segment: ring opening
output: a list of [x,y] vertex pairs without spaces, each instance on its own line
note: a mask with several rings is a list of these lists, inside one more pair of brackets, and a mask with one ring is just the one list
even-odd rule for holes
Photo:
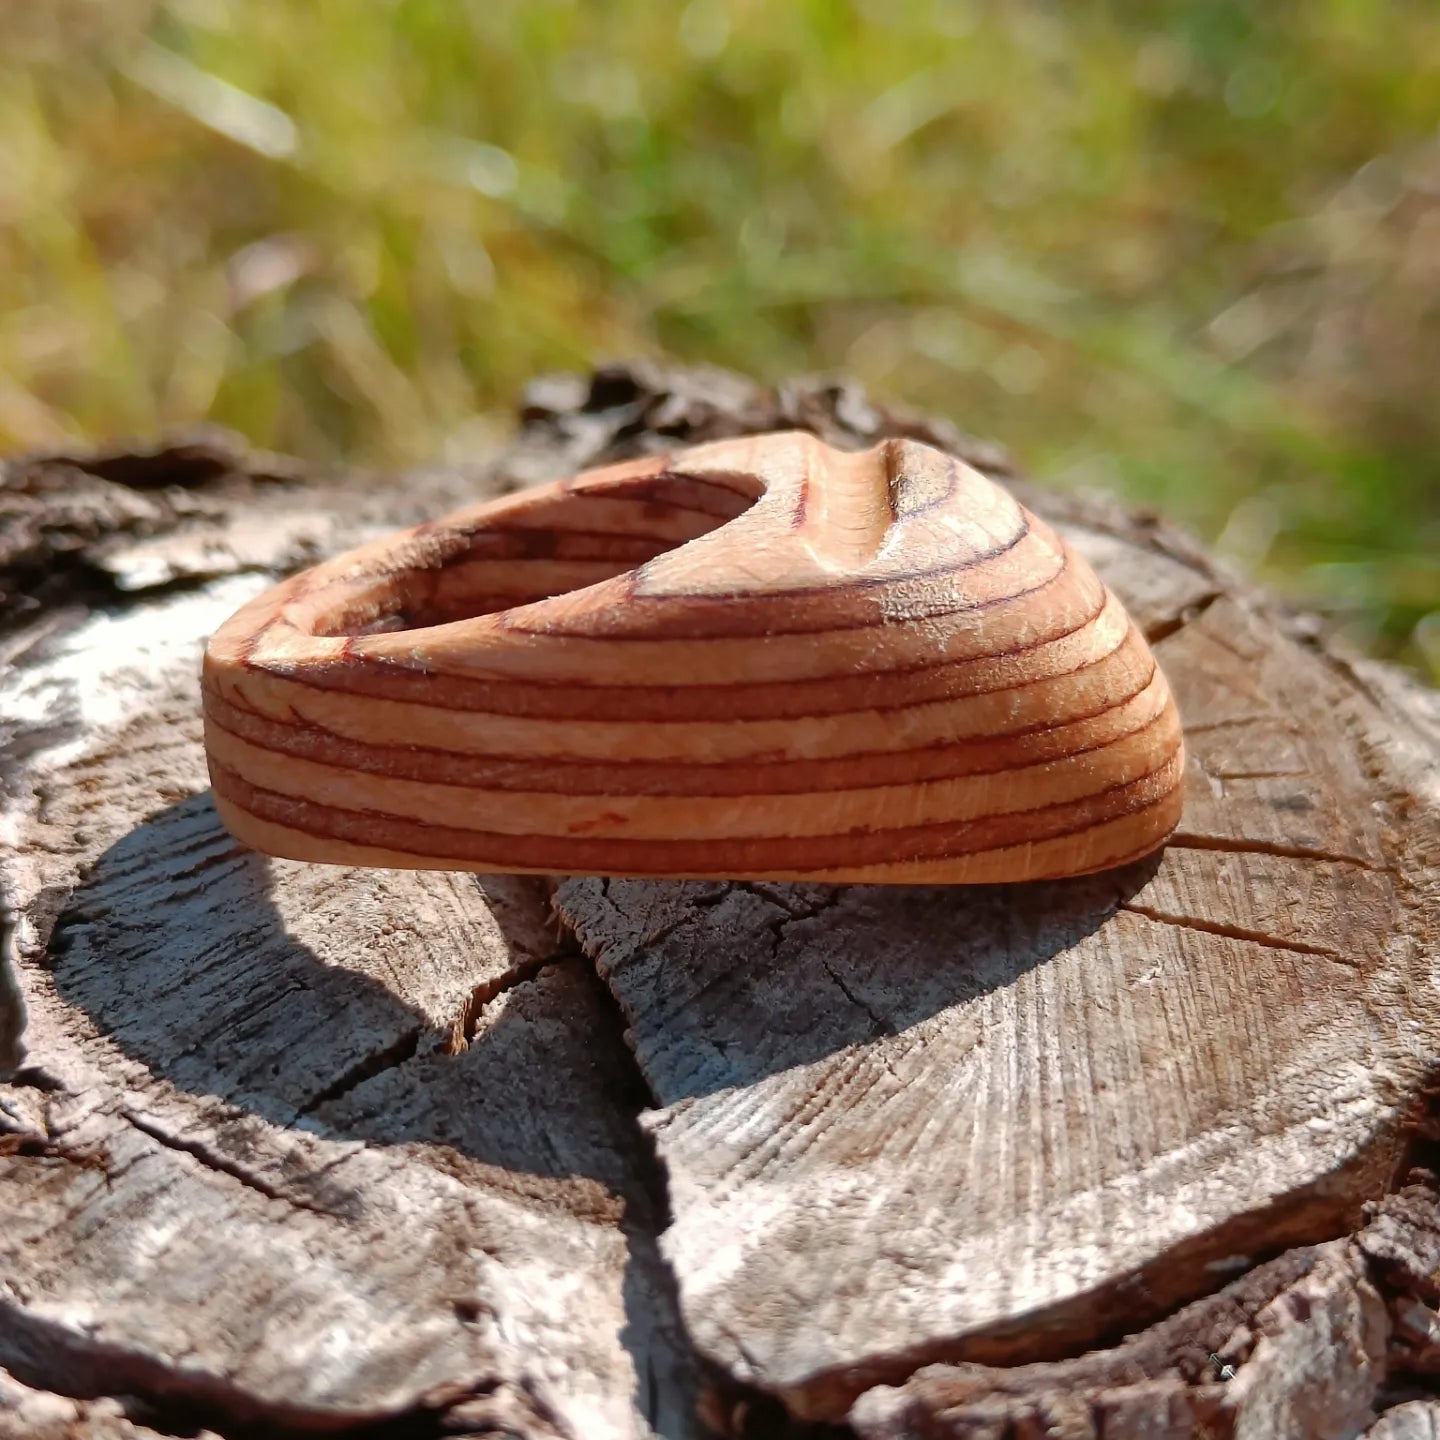
[[498,613],[585,588],[622,575],[739,517],[759,499],[764,487],[758,476],[730,472],[691,475],[659,470],[653,460],[640,472],[543,488],[465,523],[464,516],[420,527],[373,569],[338,577],[298,597],[289,608],[289,618],[305,632],[318,636],[356,636],[421,629]]

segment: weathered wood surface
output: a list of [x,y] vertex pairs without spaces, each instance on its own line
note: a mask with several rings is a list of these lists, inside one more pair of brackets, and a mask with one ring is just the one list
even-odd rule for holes
[[[25,1067],[0,1092],[9,1155],[0,1170],[0,1362],[21,1379],[82,1394],[141,1392],[237,1419],[299,1426],[365,1420],[424,1407],[511,1416],[525,1434],[685,1434],[692,1379],[665,1336],[672,1323],[665,1278],[655,1262],[648,1163],[632,1121],[639,1099],[618,1030],[589,967],[566,957],[537,883],[330,869],[262,861],[226,836],[207,796],[197,703],[198,660],[205,637],[269,575],[224,575],[105,613],[49,611],[18,637],[5,697],[9,736],[7,899],[17,915],[14,947],[29,1017]],[[139,541],[172,572],[200,551],[212,573],[261,564],[269,516],[277,565],[453,501],[454,476],[395,493],[266,487],[233,513],[255,549],[230,544],[229,519]],[[109,549],[102,564],[130,566],[129,552]]]
[[1365,1440],[1440,1440],[1440,1401],[1421,1399],[1415,1399],[1403,1402],[1389,1409],[1366,1433]]
[[[1003,1369],[978,1363],[922,1367],[900,1387],[876,1386],[861,1397],[850,1416],[862,1440],[885,1440],[900,1433],[932,1440],[1006,1440],[1009,1436],[1063,1434],[1067,1440],[1166,1440],[1243,1435],[1358,1437],[1370,1422],[1387,1379],[1410,1383],[1440,1380],[1440,1354],[1411,1348],[1402,1317],[1426,1308],[1415,1292],[1434,1291],[1440,1220],[1433,1193],[1417,1186],[1380,1205],[1357,1236],[1290,1251],[1115,1347],[1071,1360]],[[1385,1423],[1414,1425],[1425,1417],[1422,1410]],[[1433,1267],[1428,1283],[1415,1273],[1416,1264]],[[1387,1435],[1378,1424],[1367,1435]]]
[[[1409,1162],[1434,1163],[1415,1136],[1438,1060],[1436,707],[1383,669],[1337,662],[1168,532],[1107,510],[1027,493],[1123,596],[1176,682],[1193,758],[1181,836],[1158,864],[1059,885],[976,890],[564,881],[551,903],[541,883],[262,862],[227,841],[204,794],[194,674],[203,637],[274,574],[484,492],[485,472],[332,488],[261,460],[259,481],[204,447],[154,460],[14,470],[5,479],[10,672],[4,684],[6,901],[16,919],[0,981],[0,1095],[0,1433],[98,1436],[209,1426],[339,1427],[379,1418],[521,1435],[690,1435],[701,1417],[741,1433],[774,1433],[785,1410],[843,1420],[862,1436],[1039,1434],[1134,1435],[1352,1436],[1438,1371],[1440,1230],[1427,1181],[1361,1218]],[[733,378],[615,373],[538,390],[507,474],[540,479],[618,455],[799,422],[843,443],[899,432],[958,446],[959,437],[874,412],[853,390],[792,387],[770,400]],[[1434,1420],[1419,1399],[1390,1410],[1389,1440]]]

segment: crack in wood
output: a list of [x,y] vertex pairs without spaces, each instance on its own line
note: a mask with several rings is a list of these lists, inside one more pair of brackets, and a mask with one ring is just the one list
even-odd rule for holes
[[7,921],[0,939],[0,1082],[4,1080],[20,1068],[25,1058],[23,1038],[26,1025],[26,1012],[13,969],[11,956],[13,926]]
[[[640,1065],[626,1011],[607,978],[602,951],[587,957],[586,973],[592,978],[604,1008],[611,1015],[635,1090],[634,1127],[641,1140],[637,1152],[644,1158],[639,1180],[651,1204],[651,1223],[644,1232],[655,1245],[657,1268],[666,1280],[678,1330],[672,1338],[707,1381],[698,1401],[701,1416],[709,1416],[712,1430],[742,1440],[799,1440],[803,1436],[850,1437],[849,1429],[799,1421],[790,1416],[776,1397],[754,1384],[722,1371],[698,1354],[687,1331],[679,1302],[679,1278],[658,1242],[672,1221],[668,1167],[641,1119],[644,1109],[663,1105]],[[768,927],[779,945],[785,927],[828,910],[842,899],[848,887],[834,887],[821,903],[796,912],[759,882],[731,882],[713,894],[705,893],[689,898],[682,916],[636,947],[636,954],[653,947],[737,890],[747,890],[786,912]],[[557,906],[555,916],[570,946],[559,958],[586,954],[578,933]],[[657,1405],[653,1372],[647,1370],[646,1418],[654,1425]],[[838,987],[887,1034],[895,1030],[854,997],[832,973]],[[755,1357],[745,1352],[743,1340],[737,1336],[735,1342],[755,1373],[759,1368]],[[602,893],[608,898],[609,880],[603,880]]]
[[1187,738],[1196,735],[1237,728],[1246,728],[1259,725],[1278,724],[1288,734],[1302,734],[1300,727],[1272,711],[1255,711],[1208,721],[1184,722],[1184,732]]
[[450,1024],[445,1044],[446,1052],[452,1056],[463,1053],[475,1039],[480,1021],[487,1006],[500,995],[533,980],[545,969],[580,954],[578,943],[571,949],[569,941],[574,939],[566,926],[568,940],[563,938],[561,948],[548,955],[526,959],[500,975],[481,982],[474,987],[463,1003],[459,1014]]
[[1395,875],[1395,866],[1377,863],[1366,857],[1347,852],[1282,843],[1269,840],[1222,836],[1212,836],[1178,830],[1165,842],[1169,848],[1215,851],[1237,855],[1260,854],[1283,858],[1352,865],[1374,873]]
[[1208,765],[1201,759],[1201,766],[1210,777],[1221,782],[1240,780],[1277,779],[1299,779],[1308,777],[1311,772],[1301,769],[1289,769],[1267,768],[1228,770],[1217,769]]
[[897,1033],[894,1024],[879,1014],[861,998],[857,996],[826,960],[822,958],[820,962],[822,968],[849,1002],[857,1008],[869,1018],[874,1037],[892,1036]]
[[1348,658],[1321,644],[1313,637],[1305,637],[1298,642],[1311,654],[1317,657],[1334,673],[1354,687],[1374,709],[1383,713],[1387,710],[1384,700],[1364,676],[1360,674]]
[[123,1107],[116,1113],[129,1125],[169,1150],[190,1155],[204,1168],[232,1179],[251,1191],[292,1208],[335,1219],[346,1218],[344,1212],[310,1202],[269,1183],[233,1160],[219,1154],[200,1140],[188,1140],[171,1133],[154,1120],[139,1115],[128,1107]]
[[[735,891],[751,889],[746,882],[718,882],[714,891],[687,896],[680,914],[657,930],[645,934],[643,940],[634,943],[633,948],[636,955],[652,951],[676,933],[696,921],[698,913],[714,908],[725,901]],[[557,908],[556,917],[574,939],[580,953],[600,964],[606,946],[602,945],[591,954]],[[610,879],[601,877],[602,895],[607,902],[613,904],[609,891]]]
[[366,1081],[411,1059],[417,1052],[423,1027],[418,1024],[406,1029],[393,1043],[366,1057],[342,1073],[334,1082],[323,1089],[297,1111],[297,1118],[310,1116],[324,1105],[340,1099]]
[[1326,958],[1351,968],[1360,968],[1358,962],[1343,956],[1333,949],[1296,940],[1284,940],[1259,930],[1195,917],[1165,912],[1131,900],[1119,904],[1119,910],[1157,922],[1180,928],[1261,945],[1266,948]]
[[[850,887],[843,885],[825,887],[828,893],[807,904],[806,897],[787,894],[785,882],[745,881],[734,883],[734,888],[746,891],[786,911],[788,918],[784,923],[814,918],[839,904],[844,898]],[[716,902],[711,900],[709,906]]]
[[1227,592],[1218,589],[1209,591],[1189,603],[1173,614],[1152,622],[1143,629],[1146,641],[1153,646],[1175,634],[1200,619],[1216,602],[1225,597]]

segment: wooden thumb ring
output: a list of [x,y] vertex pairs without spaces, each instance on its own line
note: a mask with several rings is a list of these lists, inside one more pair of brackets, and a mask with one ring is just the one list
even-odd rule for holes
[[261,851],[302,860],[412,868],[670,877],[929,883],[1020,881],[1088,873],[1134,860],[1156,848],[1178,823],[1182,801],[1183,737],[1170,690],[1143,636],[1087,563],[1053,530],[980,472],[922,443],[890,439],[860,454],[835,450],[806,433],[790,432],[723,442],[602,469],[479,505],[354,550],[275,586],[239,611],[212,638],[204,662],[205,737],[216,803],[233,835]]

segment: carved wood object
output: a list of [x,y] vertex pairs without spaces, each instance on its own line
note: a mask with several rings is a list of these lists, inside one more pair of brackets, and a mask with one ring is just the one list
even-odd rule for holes
[[[937,425],[874,408],[855,389],[797,383],[769,393],[733,376],[620,369],[535,386],[515,445],[472,465],[405,476],[324,478],[216,443],[0,465],[0,1440],[174,1440],[177,1436],[682,1440],[912,1440],[1353,1440],[1435,1435],[1440,1358],[1440,1128],[1430,1108],[1440,1069],[1440,698],[1386,667],[1342,656],[1163,524],[1024,483],[997,452]],[[500,876],[270,859],[227,833],[208,787],[198,678],[204,646],[234,612],[288,575],[510,489],[639,458],[653,481],[690,447],[799,428],[856,455],[888,440],[920,441],[1001,482],[1111,588],[1163,668],[1186,726],[1185,812],[1162,851],[1092,876],[990,886]],[[431,644],[446,631],[422,605],[354,643]],[[293,744],[318,684],[281,728]]]
[[221,816],[240,839],[288,858],[423,868],[914,883],[1033,880],[1111,868],[1150,853],[1179,820],[1183,753],[1174,700],[1143,636],[1081,555],[979,470],[916,440],[890,439],[854,454],[793,430],[610,467],[427,523],[296,576],[252,602],[218,632],[206,652],[205,701],[210,772]]

